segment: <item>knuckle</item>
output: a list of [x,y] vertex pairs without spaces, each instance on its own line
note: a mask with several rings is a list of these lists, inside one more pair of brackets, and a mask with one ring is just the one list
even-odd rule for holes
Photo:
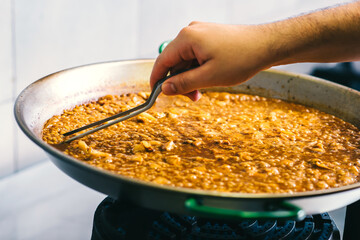
[[187,36],[191,35],[192,30],[190,26],[185,26],[187,27],[182,28],[179,33],[179,36]]
[[191,21],[189,25],[189,26],[196,25],[202,23],[199,21]]
[[192,45],[201,39],[201,34],[198,33],[200,33],[196,27],[186,26],[188,27],[185,27],[180,31],[178,36],[181,40],[184,43],[188,43],[186,44]]
[[195,34],[201,26],[202,23],[198,21],[192,21],[189,25],[181,29],[180,34],[180,35],[191,36]]
[[188,79],[186,78],[186,74],[180,74],[177,79],[176,83],[176,87],[179,93],[185,93],[189,92],[189,88],[190,88]]

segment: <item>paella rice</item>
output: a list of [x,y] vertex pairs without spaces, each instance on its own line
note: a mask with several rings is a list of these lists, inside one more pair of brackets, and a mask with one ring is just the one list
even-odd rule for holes
[[[360,169],[360,131],[355,126],[336,117],[308,107],[280,100],[236,93],[218,92],[205,92],[199,102],[192,102],[184,96],[160,96],[154,106],[146,112],[70,143],[64,151],[68,155],[97,167],[132,178],[170,186],[229,192],[256,193],[291,193],[334,188],[358,182]],[[77,106],[49,119],[44,125],[42,139],[50,144],[59,143],[66,139],[61,134],[134,107],[144,102],[150,96],[146,91],[117,96],[111,95],[104,96],[96,101]]]

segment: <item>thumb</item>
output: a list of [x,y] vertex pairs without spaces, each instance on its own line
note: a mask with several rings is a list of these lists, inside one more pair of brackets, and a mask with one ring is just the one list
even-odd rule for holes
[[195,68],[176,75],[170,78],[163,83],[162,88],[163,93],[167,95],[186,94],[187,94],[201,88],[208,87],[204,76],[207,76],[203,74],[204,69],[203,65],[199,67]]

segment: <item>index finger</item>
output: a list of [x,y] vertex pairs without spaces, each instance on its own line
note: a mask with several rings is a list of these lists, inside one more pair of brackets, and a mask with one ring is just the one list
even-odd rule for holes
[[189,61],[195,57],[191,49],[191,47],[174,39],[173,41],[168,44],[168,45],[158,57],[155,62],[152,71],[150,78],[150,84],[152,88],[156,82],[162,78],[164,78],[171,69],[172,68],[182,63]]
[[151,74],[150,79],[150,83],[151,89],[152,89],[155,83],[162,78],[164,78],[167,74],[169,71],[171,67],[169,64],[165,64],[164,61],[165,60],[162,60],[164,52],[162,52],[157,58],[154,64]]

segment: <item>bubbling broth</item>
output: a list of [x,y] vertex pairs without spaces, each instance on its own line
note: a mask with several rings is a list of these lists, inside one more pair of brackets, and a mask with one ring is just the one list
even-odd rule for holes
[[[360,161],[360,131],[355,126],[336,117],[308,107],[280,100],[242,94],[222,92],[204,92],[202,97],[198,102],[194,102],[183,96],[159,96],[155,105],[149,110],[135,117],[119,123],[72,142],[64,149],[65,153],[79,160],[100,168],[132,178],[170,186],[227,192],[256,193],[289,193],[328,189],[351,184],[359,181]],[[49,119],[44,125],[42,135],[43,140],[50,144],[59,143],[66,139],[61,134],[134,107],[145,102],[149,95],[146,91],[117,96],[107,95],[93,102],[77,106]]]

